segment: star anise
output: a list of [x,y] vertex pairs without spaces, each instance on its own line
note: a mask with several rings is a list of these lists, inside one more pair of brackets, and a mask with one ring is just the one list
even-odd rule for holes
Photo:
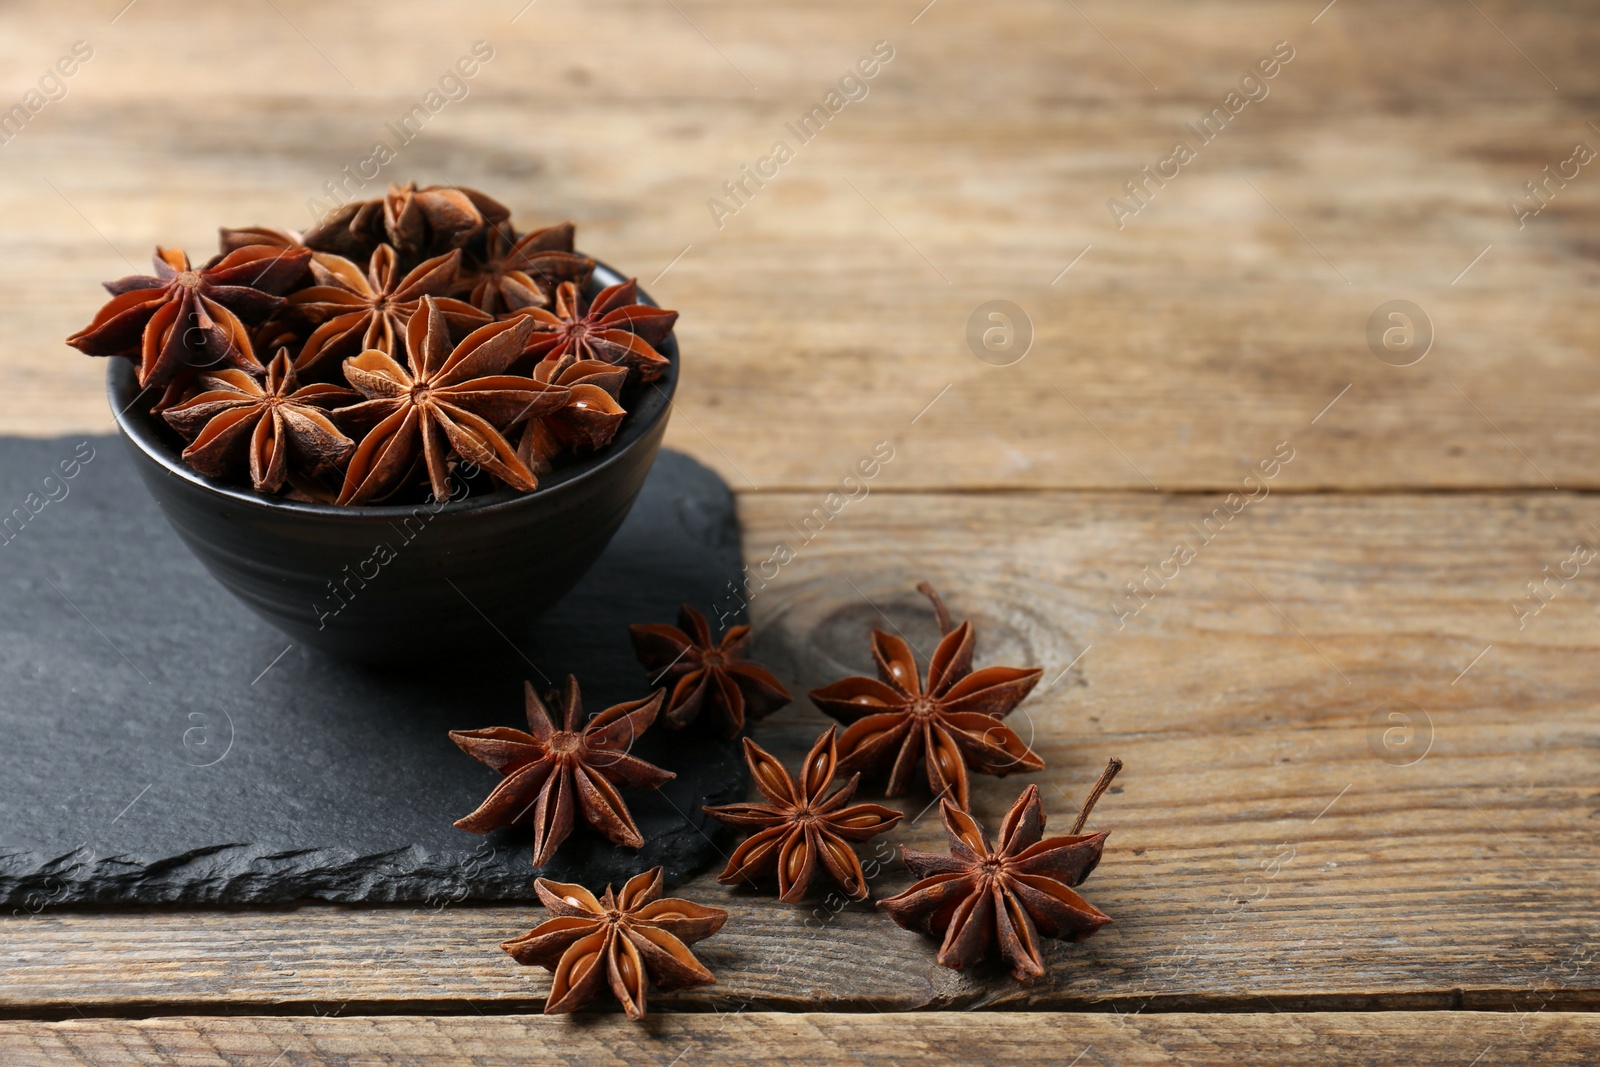
[[809,694],[815,706],[849,726],[840,740],[844,770],[890,768],[886,796],[903,795],[919,760],[925,762],[929,787],[941,798],[948,790],[960,810],[969,807],[968,770],[1000,776],[1043,769],[1044,762],[1001,720],[1033,689],[1043,671],[997,666],[971,672],[975,637],[969,620],[951,630],[948,614],[929,586],[918,586],[935,601],[944,633],[929,662],[925,685],[919,678],[915,657],[905,639],[874,629],[871,648],[882,680],[852,676]]
[[104,285],[113,295],[88,326],[68,338],[66,342],[88,355],[136,357],[141,388],[168,385],[184,368],[225,362],[258,375],[264,370],[254,353],[245,323],[260,321],[285,302],[281,295],[304,274],[311,251],[248,245],[195,270],[182,250],[156,248],[154,276],[134,275]]
[[505,726],[449,733],[461,750],[505,776],[479,808],[453,825],[476,834],[519,823],[534,825],[533,866],[547,864],[573,828],[575,812],[614,843],[637,849],[645,843],[616,786],[657,789],[676,775],[628,754],[633,743],[656,720],[664,692],[606,709],[584,724],[578,681],[569,675],[559,730],[531,683],[526,685],[526,712],[531,734]]
[[865,874],[850,842],[863,842],[894,827],[903,817],[902,813],[874,804],[847,805],[858,789],[859,773],[825,797],[837,764],[836,727],[830,726],[814,745],[801,765],[800,781],[794,780],[780,762],[749,738],[744,738],[745,757],[756,786],[768,802],[707,806],[702,809],[730,825],[756,831],[736,848],[718,882],[734,885],[777,872],[780,900],[790,904],[802,900],[820,864],[852,899],[866,899],[870,894]]
[[299,385],[286,349],[280,349],[268,367],[265,386],[244,371],[231,368],[200,376],[201,392],[164,413],[165,420],[191,441],[181,456],[200,473],[220,478],[248,468],[254,489],[271,494],[280,491],[292,472],[316,477],[336,476],[356,446],[328,417],[328,410],[357,399],[355,392],[330,384]]
[[1036,785],[1027,787],[1007,814],[1001,827],[999,848],[994,848],[974,818],[945,800],[940,810],[950,843],[951,856],[902,849],[905,864],[920,880],[902,893],[879,902],[899,926],[943,938],[937,961],[959,971],[987,956],[995,946],[1016,980],[1030,983],[1046,974],[1038,943],[1040,937],[1084,940],[1112,920],[1074,892],[1098,864],[1107,833],[1079,834],[1094,804],[1121,768],[1120,761],[1112,760],[1092,791],[1069,836],[1042,839],[1045,822]]
[[383,199],[351,202],[331,210],[316,224],[302,234],[300,240],[309,248],[357,260],[365,259],[386,237],[383,220]]
[[637,1020],[646,1014],[646,991],[651,979],[659,990],[667,991],[715,983],[714,975],[697,960],[687,946],[714,935],[726,921],[728,912],[679,898],[662,898],[662,867],[632,877],[617,896],[609,885],[600,899],[581,886],[536,879],[534,888],[553,916],[522,937],[504,942],[500,947],[522,965],[541,965],[554,973],[544,1012],[548,1014],[568,1013],[582,1006],[608,984],[630,1018]]
[[571,281],[581,290],[594,270],[594,260],[573,252],[575,227],[566,222],[517,237],[508,223],[491,226],[487,232],[481,265],[466,279],[469,302],[484,311],[497,314],[524,307],[548,307],[551,301],[551,290],[562,281]]
[[627,413],[618,400],[628,369],[590,360],[569,363],[563,370],[559,364],[547,361],[537,364],[532,372],[535,379],[568,388],[569,395],[563,406],[544,416],[528,420],[517,447],[517,456],[536,474],[546,474],[552,469],[551,459],[565,450],[577,452],[593,451],[610,443]]
[[464,245],[484,231],[485,227],[502,224],[511,216],[508,208],[479,191],[453,186],[429,186],[419,189],[414,181],[402,186],[391,183],[382,202],[384,226],[389,242],[405,256],[435,255]]
[[517,315],[530,317],[536,325],[526,352],[537,358],[551,360],[596,360],[636,370],[642,381],[653,381],[663,374],[671,362],[654,348],[670,334],[679,313],[637,303],[636,279],[605,288],[584,308],[578,285],[564,281],[556,287],[553,310],[530,306],[513,309]]
[[224,227],[219,228],[219,251],[225,255],[244,247],[257,246],[268,246],[280,248],[295,248],[306,247],[300,234],[291,230],[262,226],[236,228]]
[[303,374],[330,360],[337,362],[365,350],[378,350],[394,355],[407,327],[425,295],[433,297],[439,310],[457,336],[494,321],[492,316],[447,295],[456,285],[462,257],[458,249],[425,261],[401,277],[398,253],[389,244],[381,244],[372,252],[366,272],[346,258],[323,253],[311,266],[318,283],[289,296],[289,305],[319,324],[296,359],[296,370]]
[[651,684],[657,684],[663,676],[675,679],[665,716],[667,726],[680,729],[704,713],[709,720],[714,720],[728,737],[736,736],[748,721],[756,721],[791,702],[792,696],[774,675],[744,655],[751,641],[751,628],[745,624],[729,628],[718,643],[714,641],[705,618],[689,604],[683,604],[677,627],[664,624],[637,624],[629,627],[637,658],[651,675]]
[[452,186],[430,186],[419,189],[414,181],[402,186],[391,183],[384,197],[363,201],[352,201],[330,211],[301,237],[307,247],[359,260],[368,256],[380,242],[386,241],[410,261],[464,246],[487,227],[509,220],[509,208],[475,189]]
[[360,504],[389,495],[407,479],[420,457],[436,501],[450,499],[448,452],[452,451],[524,492],[536,488],[537,480],[501,433],[524,419],[545,414],[564,404],[568,390],[529,378],[503,373],[520,355],[531,325],[521,317],[481,327],[452,348],[445,314],[432,297],[423,297],[421,310],[411,317],[407,330],[408,368],[376,348],[345,361],[343,370],[349,383],[369,400],[340,412],[347,425],[372,425],[349,462],[339,504]]

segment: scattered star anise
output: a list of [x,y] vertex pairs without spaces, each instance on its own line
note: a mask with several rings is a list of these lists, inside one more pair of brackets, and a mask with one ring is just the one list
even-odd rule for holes
[[349,462],[339,504],[360,504],[389,495],[406,480],[419,459],[424,463],[435,500],[451,498],[447,457],[449,450],[524,492],[536,488],[537,480],[501,434],[525,418],[543,415],[564,404],[568,391],[531,378],[504,374],[505,369],[518,358],[529,332],[529,323],[518,318],[483,326],[452,347],[445,314],[432,297],[423,297],[421,310],[412,316],[407,331],[408,370],[387,353],[373,349],[344,362],[345,378],[369,400],[340,412],[347,423],[372,425]]
[[751,639],[751,627],[744,625],[729,627],[719,643],[714,642],[705,618],[687,603],[681,606],[678,627],[661,624],[637,624],[629,627],[637,658],[651,675],[651,684],[657,684],[663,676],[675,679],[665,716],[667,726],[680,729],[703,714],[717,723],[728,738],[737,735],[748,721],[756,721],[789,703],[793,698],[774,675],[744,655]]
[[156,249],[154,276],[134,275],[104,285],[113,295],[88,326],[66,339],[68,344],[91,356],[129,356],[137,359],[139,384],[143,388],[168,385],[183,369],[226,363],[258,375],[263,369],[252,348],[245,322],[260,322],[285,302],[281,294],[304,274],[311,254],[308,250],[248,245],[194,270],[186,254],[178,249]]
[[276,494],[294,472],[316,477],[337,476],[355,446],[328,417],[328,410],[358,399],[353,391],[331,384],[299,385],[286,349],[280,349],[267,369],[265,385],[244,371],[231,368],[200,376],[201,392],[165,412],[163,418],[190,441],[182,456],[196,471],[215,477],[225,477],[247,468],[256,491]]
[[567,222],[516,238],[508,223],[488,228],[481,265],[465,280],[470,303],[486,312],[497,314],[524,307],[548,307],[551,301],[551,290],[562,281],[572,281],[580,291],[594,270],[594,260],[573,252],[575,227]]
[[296,371],[305,374],[327,361],[337,362],[366,350],[379,350],[394,356],[423,297],[431,296],[453,332],[458,335],[493,322],[492,316],[447,295],[456,285],[462,255],[458,249],[425,261],[401,277],[398,253],[388,244],[380,244],[372,254],[366,272],[346,258],[323,253],[311,266],[318,284],[291,294],[288,304],[318,325],[296,359]]
[[503,943],[501,947],[520,964],[543,966],[554,973],[544,1012],[550,1014],[573,1012],[608,984],[630,1018],[637,1020],[646,1014],[646,992],[651,979],[662,992],[715,983],[714,975],[698,961],[687,946],[715,935],[727,919],[727,911],[677,898],[662,898],[662,869],[658,867],[631,878],[617,896],[609,885],[600,899],[581,886],[536,879],[534,888],[553,916],[523,936]]
[[637,303],[637,280],[631,280],[605,288],[583,309],[579,288],[572,282],[563,282],[556,287],[553,311],[533,306],[512,309],[519,315],[530,317],[536,325],[526,351],[535,358],[559,361],[570,356],[574,360],[596,360],[636,370],[642,382],[659,379],[671,362],[654,348],[670,334],[678,316],[677,312]]
[[1091,792],[1069,836],[1042,839],[1045,822],[1036,785],[1027,787],[1002,822],[999,847],[995,849],[972,816],[945,801],[940,810],[950,843],[951,856],[902,849],[905,864],[920,880],[900,894],[878,902],[899,926],[943,938],[937,960],[941,965],[960,970],[979,961],[996,948],[1018,982],[1032,982],[1046,974],[1038,943],[1041,937],[1085,940],[1112,920],[1074,892],[1098,864],[1107,833],[1079,834],[1094,804],[1123,765],[1113,759]]
[[559,730],[531,683],[526,685],[526,712],[531,734],[507,726],[449,733],[463,751],[506,777],[477,809],[453,825],[476,834],[516,824],[533,824],[533,867],[546,865],[573,829],[575,813],[616,844],[638,849],[645,843],[616,786],[657,789],[676,775],[628,754],[633,743],[656,720],[664,692],[606,709],[584,724],[578,681],[569,675]]
[[748,737],[742,743],[755,786],[769,802],[706,806],[703,810],[730,825],[756,831],[736,848],[718,882],[734,885],[777,872],[780,900],[794,904],[804,897],[820,864],[851,898],[862,900],[870,895],[865,874],[850,842],[863,842],[894,827],[903,817],[902,813],[874,804],[847,805],[858,787],[859,773],[825,797],[837,764],[836,727],[830,726],[814,745],[803,762],[798,783],[781,763]]
[[949,791],[958,809],[969,808],[968,770],[997,775],[1041,770],[1045,764],[1002,720],[1036,685],[1042,670],[994,667],[971,671],[975,637],[970,620],[952,629],[947,610],[926,582],[918,587],[934,601],[944,633],[929,662],[926,683],[920,681],[915,657],[905,639],[874,629],[871,648],[882,680],[853,676],[809,693],[815,706],[849,726],[840,740],[843,770],[889,769],[886,796],[903,795],[919,760],[925,763],[929,786],[938,797]]

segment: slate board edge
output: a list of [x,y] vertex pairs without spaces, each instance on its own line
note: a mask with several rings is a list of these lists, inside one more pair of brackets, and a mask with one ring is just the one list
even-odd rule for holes
[[[511,846],[519,862],[510,869],[491,870],[436,858],[428,849],[412,846],[370,856],[333,848],[278,852],[260,845],[230,842],[168,857],[93,856],[84,848],[60,856],[18,851],[0,856],[0,900],[14,917],[66,903],[135,906],[170,904],[265,905],[311,900],[333,903],[410,903],[433,908],[466,901],[536,901],[533,883],[537,876],[573,881],[582,861],[538,870],[526,864],[527,846]],[[639,871],[656,865],[661,853],[696,856],[690,864],[665,864],[664,879],[668,886],[680,884],[705,870],[716,856],[679,845],[673,838],[728,838],[720,825],[693,825],[686,819],[681,829],[654,836],[640,855]],[[744,796],[745,783],[741,780],[707,801],[726,804]],[[507,847],[484,842],[482,851]]]

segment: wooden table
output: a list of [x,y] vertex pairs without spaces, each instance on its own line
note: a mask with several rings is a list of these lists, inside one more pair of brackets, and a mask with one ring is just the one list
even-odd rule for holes
[[[71,9],[32,0],[0,12],[7,107],[81,39],[94,53],[0,150],[6,345],[0,373],[0,432],[45,435],[107,430],[101,365],[61,345],[95,308],[94,281],[139,270],[156,241],[208,249],[217,222],[304,225],[308,200],[362,161],[480,39],[494,54],[375,179],[453,180],[504,195],[525,224],[575,219],[586,249],[630,270],[682,317],[685,376],[669,437],[736,487],[752,565],[786,542],[797,555],[750,604],[762,648],[798,692],[834,678],[884,612],[921,644],[935,631],[912,586],[927,577],[980,629],[979,662],[1038,664],[1046,678],[1015,719],[1049,764],[1032,778],[979,779],[973,805],[992,823],[1030,779],[1065,821],[1108,755],[1128,765],[1092,822],[1115,832],[1085,894],[1117,922],[1083,945],[1049,944],[1050,979],[1033,986],[937,967],[933,946],[869,907],[793,907],[697,879],[685,893],[733,912],[725,932],[702,947],[718,985],[654,999],[651,1020],[542,1018],[545,972],[519,968],[495,946],[539,920],[538,908],[483,906],[53,912],[12,917],[0,933],[0,1062],[69,1058],[115,1064],[905,1062],[1575,1064],[1600,1060],[1600,867],[1595,568],[1574,547],[1600,545],[1600,363],[1594,359],[1600,216],[1595,110],[1600,29],[1586,5],[1288,0],[1183,2],[631,0],[320,5],[297,0],[209,7],[109,0]],[[1032,348],[973,354],[968,323],[988,300],[1011,300],[1032,324]],[[894,53],[807,142],[789,132],[880,40]],[[825,722],[803,699],[757,728],[756,737],[793,762]],[[826,503],[880,441],[894,451],[863,499]],[[897,841],[934,848],[943,835],[916,793]],[[793,156],[760,186],[743,177],[783,140]],[[1407,324],[1374,312],[1395,299],[1416,305]],[[874,879],[879,896],[907,884],[897,866]],[[1278,48],[1273,78],[1240,83]]]

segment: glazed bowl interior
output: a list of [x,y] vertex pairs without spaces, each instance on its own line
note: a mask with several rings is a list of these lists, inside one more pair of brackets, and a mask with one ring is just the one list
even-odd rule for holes
[[[199,474],[182,461],[183,440],[149,409],[130,360],[110,359],[108,400],[140,474],[175,530],[221,584],[261,615],[293,637],[348,659],[386,660],[404,657],[420,631],[435,648],[465,647],[483,640],[484,631],[523,627],[565,594],[603,550],[637,496],[664,434],[681,362],[674,335],[657,346],[670,365],[654,383],[630,383],[621,396],[627,415],[610,445],[588,456],[566,457],[530,494],[506,489],[443,503],[345,506],[285,500]],[[587,295],[626,279],[598,262]],[[642,290],[638,301],[655,305]]]

